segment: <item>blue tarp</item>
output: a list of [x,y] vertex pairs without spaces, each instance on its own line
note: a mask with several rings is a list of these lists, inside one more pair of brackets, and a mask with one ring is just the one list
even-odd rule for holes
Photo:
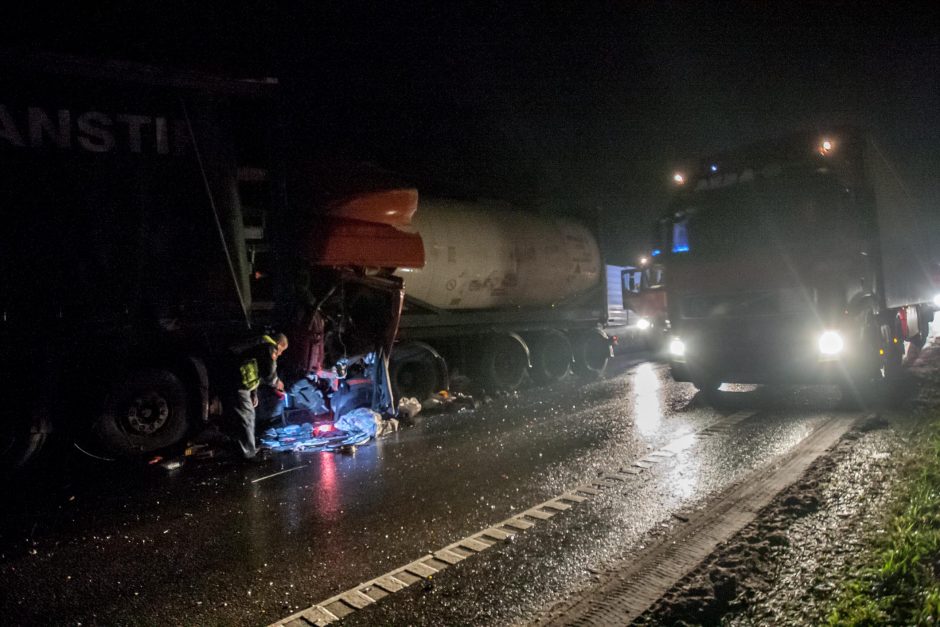
[[313,423],[308,423],[272,428],[266,430],[260,440],[260,445],[276,451],[333,451],[346,446],[363,444],[375,437],[379,415],[366,408],[359,408],[343,415],[334,424],[334,431],[316,432]]

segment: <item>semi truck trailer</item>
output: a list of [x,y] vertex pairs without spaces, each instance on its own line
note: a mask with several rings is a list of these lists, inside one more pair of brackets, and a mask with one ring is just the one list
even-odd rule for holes
[[530,379],[542,385],[558,381],[571,371],[592,378],[602,373],[611,354],[611,342],[603,330],[608,318],[605,271],[598,245],[590,230],[578,221],[521,211],[504,204],[424,198],[412,226],[422,238],[426,265],[422,268],[403,268],[396,273],[404,279],[406,298],[396,346],[390,364],[392,386],[401,395],[422,398],[436,390],[446,389],[450,374],[463,373],[489,390],[514,390]]
[[924,344],[940,293],[937,243],[928,237],[937,211],[927,212],[912,196],[901,178],[903,171],[893,165],[869,134],[854,128],[840,128],[828,133],[804,133],[748,146],[703,161],[697,173],[688,174],[660,223],[659,258],[668,273],[669,347],[672,375],[678,381],[692,381],[699,389],[710,393],[723,383],[837,383],[847,395],[887,393],[893,387],[877,384],[897,380],[906,344]]
[[324,391],[336,407],[354,402],[392,409],[386,365],[401,309],[403,283],[390,272],[397,265],[422,265],[423,250],[418,236],[401,231],[418,205],[416,190],[390,185],[349,189],[322,202],[307,191],[320,183],[303,165],[285,160],[283,108],[274,79],[243,80],[127,63],[51,55],[0,54],[0,324],[0,367],[10,392],[0,406],[0,465],[21,466],[55,433],[105,458],[144,456],[177,444],[208,421],[211,401],[229,375],[224,366],[232,345],[272,329],[288,333],[291,345],[281,362],[297,378],[316,371],[330,374],[332,386]]

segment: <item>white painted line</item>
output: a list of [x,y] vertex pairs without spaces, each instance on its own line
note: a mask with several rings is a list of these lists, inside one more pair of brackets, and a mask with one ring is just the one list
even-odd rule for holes
[[456,552],[445,549],[441,549],[434,553],[434,557],[450,565],[456,564],[466,558],[463,556]]
[[541,520],[547,520],[553,517],[557,512],[552,512],[552,513],[541,511],[535,508],[524,511],[523,514],[531,517]]
[[511,518],[506,520],[498,524],[505,526],[512,527],[523,531],[528,529],[534,526],[534,523],[528,522],[521,518]]
[[575,492],[579,492],[593,496],[595,496],[601,493],[600,491],[590,486],[581,486],[577,488],[576,487]]
[[357,589],[351,590],[341,595],[340,599],[344,602],[356,609],[361,609],[375,602],[371,597],[361,592]]
[[283,470],[260,478],[255,479],[251,481],[252,484],[260,482],[267,479],[300,469],[300,468],[304,468],[307,464],[303,464],[298,466]]
[[322,607],[318,606],[314,606],[302,612],[299,616],[319,627],[321,627],[338,620],[338,617]]
[[391,594],[407,587],[406,583],[397,579],[392,575],[383,575],[373,580],[371,583],[377,587]]
[[[535,522],[524,517],[539,521],[547,520],[579,503],[589,500],[603,492],[591,485],[608,488],[620,486],[649,468],[691,446],[702,433],[735,424],[753,415],[757,412],[737,412],[696,433],[685,434],[663,448],[633,462],[633,466],[604,474],[587,485],[582,485],[505,520],[401,567],[274,623],[269,627],[281,627],[300,617],[316,625],[327,625],[342,618],[325,608],[338,603],[334,609],[345,615],[377,601],[362,591],[374,587],[391,594],[407,588],[410,584],[394,576],[407,574],[418,580],[430,577],[447,567],[465,559],[475,552],[481,552],[500,542],[535,526]],[[253,481],[259,481],[304,467],[298,466]]]
[[425,561],[433,556],[429,554],[425,557],[410,564],[404,567],[404,570],[420,577],[426,577],[437,573],[438,569],[432,567],[424,563]]
[[506,540],[514,535],[515,533],[492,527],[485,530],[477,535],[483,535],[494,539],[498,541]]
[[484,542],[471,537],[460,541],[452,546],[459,546],[477,552],[481,552],[493,546]]

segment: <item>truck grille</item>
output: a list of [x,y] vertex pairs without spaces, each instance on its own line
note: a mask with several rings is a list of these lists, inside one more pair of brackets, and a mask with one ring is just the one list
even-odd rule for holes
[[798,312],[801,307],[802,297],[796,289],[775,289],[769,290],[716,294],[697,294],[684,297],[682,301],[682,317],[687,318],[740,318],[774,316]]

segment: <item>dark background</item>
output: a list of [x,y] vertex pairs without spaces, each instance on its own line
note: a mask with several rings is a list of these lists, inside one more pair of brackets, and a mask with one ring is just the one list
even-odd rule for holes
[[3,8],[3,46],[171,64],[242,76],[278,76],[289,95],[296,139],[318,160],[369,161],[413,179],[424,192],[503,199],[545,211],[577,215],[601,224],[604,246],[614,261],[627,261],[642,252],[651,221],[667,200],[671,170],[683,161],[754,139],[794,130],[851,122],[871,128],[887,152],[899,163],[910,188],[936,216],[940,159],[940,37],[932,4],[778,3],[694,3],[560,2],[436,3],[265,2],[233,3],[95,3],[50,9],[38,4]]

